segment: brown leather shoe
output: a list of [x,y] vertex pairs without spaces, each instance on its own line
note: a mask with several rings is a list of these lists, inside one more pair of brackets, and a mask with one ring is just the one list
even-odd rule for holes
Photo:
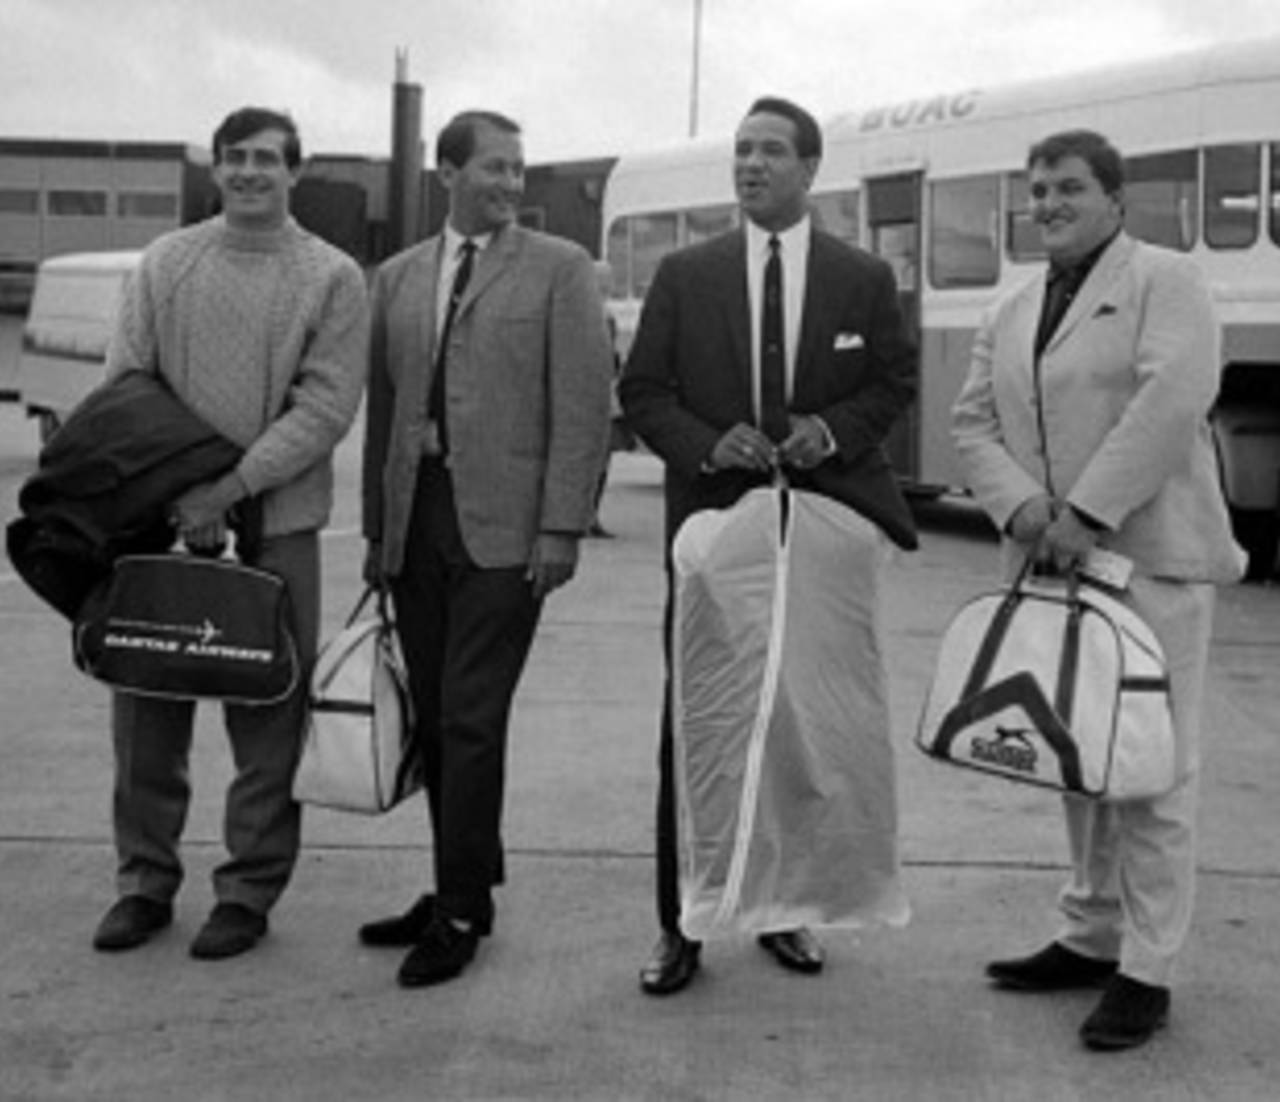
[[815,974],[821,971],[824,965],[824,956],[822,948],[812,933],[807,928],[801,927],[794,930],[761,934],[758,938],[759,945],[772,954],[779,964],[790,970],[805,974]]
[[1085,1046],[1096,1051],[1118,1051],[1139,1046],[1151,1039],[1155,1032],[1166,1025],[1171,1001],[1169,988],[1144,983],[1117,973],[1107,984],[1099,1004],[1081,1026],[1080,1035]]
[[680,991],[692,981],[700,966],[700,943],[686,938],[677,931],[663,931],[649,959],[640,972],[640,988],[648,995],[668,995]]
[[1031,992],[1042,992],[1099,987],[1115,974],[1118,965],[1115,961],[1094,959],[1079,954],[1054,941],[1045,948],[1027,957],[990,962],[986,967],[986,975],[999,986],[1007,989]]
[[101,951],[120,951],[135,948],[147,942],[172,922],[173,904],[134,894],[122,897],[107,911],[100,922],[93,939],[94,948]]

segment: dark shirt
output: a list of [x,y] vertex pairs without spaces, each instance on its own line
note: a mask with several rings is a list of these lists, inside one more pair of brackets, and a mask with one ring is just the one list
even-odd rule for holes
[[1034,355],[1039,358],[1081,287],[1103,253],[1119,233],[1119,229],[1077,263],[1070,265],[1050,265],[1047,275],[1046,290],[1034,345]]

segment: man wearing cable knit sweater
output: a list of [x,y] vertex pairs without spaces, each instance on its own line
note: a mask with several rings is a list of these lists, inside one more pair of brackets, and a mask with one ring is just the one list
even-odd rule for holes
[[[254,107],[229,114],[213,135],[214,175],[222,200],[223,214],[164,236],[150,246],[126,294],[107,362],[110,375],[139,370],[158,375],[191,410],[245,451],[236,467],[218,479],[192,488],[172,503],[171,512],[185,545],[196,550],[220,546],[226,539],[229,510],[252,499],[261,504],[261,539],[240,542],[240,557],[285,579],[304,675],[315,656],[319,628],[320,576],[318,531],[329,518],[332,496],[332,452],[353,421],[363,388],[369,313],[362,273],[352,259],[299,227],[289,214],[289,196],[302,160],[297,130],[289,116]],[[267,929],[267,914],[291,878],[300,843],[300,809],[291,796],[291,782],[302,740],[306,676],[287,700],[273,706],[223,708],[236,770],[226,798],[224,837],[230,857],[212,873],[216,906],[190,946],[192,955],[203,960],[231,957],[252,948]],[[119,898],[101,921],[93,941],[98,950],[128,950],[144,943],[172,922],[172,901],[184,875],[177,848],[189,805],[188,761],[195,704],[116,693],[111,711],[116,764],[113,812]]]

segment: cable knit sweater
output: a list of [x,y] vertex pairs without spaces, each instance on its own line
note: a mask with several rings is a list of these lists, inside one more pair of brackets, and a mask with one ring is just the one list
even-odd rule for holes
[[108,376],[136,370],[159,374],[190,408],[224,436],[246,449],[236,471],[251,495],[263,495],[265,536],[321,527],[329,520],[333,489],[332,452],[353,422],[365,380],[369,309],[363,276],[355,261],[290,220],[279,230],[263,233],[235,229],[218,217],[162,236],[149,246],[126,292],[108,356]]

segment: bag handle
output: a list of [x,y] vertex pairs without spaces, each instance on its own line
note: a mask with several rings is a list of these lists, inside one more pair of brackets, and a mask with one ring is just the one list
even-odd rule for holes
[[1067,614],[1054,703],[1055,710],[1067,729],[1071,728],[1073,705],[1073,688],[1076,684],[1081,642],[1081,619],[1084,605],[1079,596],[1080,580],[1078,572],[1073,566],[1066,574],[1067,593],[1066,598]]
[[359,618],[371,598],[376,595],[376,609],[378,617],[383,625],[389,627],[394,623],[389,604],[389,595],[385,586],[366,585],[346,621],[345,627],[351,627]]
[[[994,615],[972,665],[962,693],[962,699],[975,695],[984,688],[1017,606],[1024,593],[1026,581],[1032,571],[1033,557],[1028,555]],[[1075,683],[1079,660],[1081,615],[1084,607],[1079,595],[1081,580],[1077,570],[1071,569],[1065,577],[1067,589],[1065,600],[1068,613],[1058,674],[1054,705],[1064,724],[1069,728],[1072,714],[1072,687]]]
[[1020,568],[1017,576],[1000,603],[984,636],[961,693],[961,699],[966,699],[975,695],[985,686],[1023,591],[1024,583],[1031,570],[1033,559],[1029,554]]

